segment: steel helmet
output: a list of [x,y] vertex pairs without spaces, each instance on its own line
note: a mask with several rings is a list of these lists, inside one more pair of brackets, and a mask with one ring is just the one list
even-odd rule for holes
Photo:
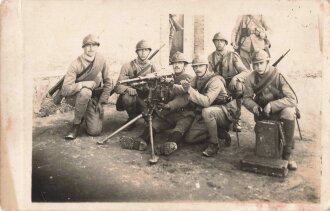
[[139,41],[136,45],[136,51],[143,49],[149,49],[151,52],[152,49],[148,42],[146,40],[143,40]]
[[184,54],[178,51],[174,54],[173,55],[171,59],[171,64],[175,62],[185,62],[187,64],[189,63],[186,58]]
[[195,55],[192,61],[192,66],[201,65],[209,65],[209,62],[206,56],[204,55]]
[[255,51],[252,56],[252,62],[253,64],[258,63],[264,61],[269,61],[270,59],[268,53],[266,51],[259,49],[255,50]]
[[226,36],[222,36],[224,35],[220,32],[219,32],[215,34],[212,40],[214,42],[216,40],[223,40],[226,42],[226,46],[228,44],[228,40],[224,37]]
[[90,34],[86,36],[83,40],[82,44],[82,48],[83,48],[87,45],[92,44],[98,45],[99,46],[100,44],[98,38],[94,35]]

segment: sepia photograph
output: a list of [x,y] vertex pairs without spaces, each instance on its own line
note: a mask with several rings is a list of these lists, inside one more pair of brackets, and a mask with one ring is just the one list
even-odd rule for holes
[[[1,2],[1,59],[1,196],[4,208],[23,210],[84,210],[88,209],[145,210],[328,210],[330,205],[327,187],[329,141],[329,93],[326,88],[329,73],[325,72],[328,63],[329,35],[329,1],[279,0],[270,1],[256,0],[248,1],[182,0],[156,1],[148,0],[135,1],[121,0],[23,0]],[[3,196],[5,188],[13,190]],[[15,94],[20,100],[12,99]],[[13,169],[4,172],[3,168]]]

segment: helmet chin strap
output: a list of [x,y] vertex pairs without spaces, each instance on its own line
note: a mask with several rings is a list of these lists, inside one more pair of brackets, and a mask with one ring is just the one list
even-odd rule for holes
[[206,73],[208,70],[208,65],[206,65],[206,69],[203,75],[198,78],[200,78],[204,77]]

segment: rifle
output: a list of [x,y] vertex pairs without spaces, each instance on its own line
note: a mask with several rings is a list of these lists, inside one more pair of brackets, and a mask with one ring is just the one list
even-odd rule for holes
[[281,55],[281,57],[275,61],[272,65],[272,66],[276,67],[279,62],[289,53],[290,49],[288,50],[287,50],[285,54]]
[[146,110],[136,117],[130,121],[102,140],[97,142],[98,145],[103,145],[107,143],[110,139],[112,137],[123,130],[127,127],[132,124],[139,119],[143,117],[148,124],[149,128],[151,148],[151,157],[149,161],[152,165],[158,162],[159,157],[155,155],[154,149],[154,145],[152,125],[152,119],[155,114],[158,115],[158,111],[162,109],[162,104],[167,101],[167,97],[168,97],[167,93],[168,87],[174,83],[173,74],[171,73],[166,73],[154,72],[143,77],[139,77],[130,79],[123,80],[118,82],[120,84],[128,84],[133,87],[140,86],[144,86],[148,91],[148,97],[144,100],[146,103]]

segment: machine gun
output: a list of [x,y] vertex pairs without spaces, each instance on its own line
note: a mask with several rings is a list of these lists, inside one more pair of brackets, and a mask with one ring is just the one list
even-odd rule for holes
[[168,93],[168,87],[174,84],[173,73],[166,73],[154,72],[143,77],[139,77],[120,81],[119,80],[118,84],[127,84],[133,87],[137,87],[141,88],[141,86],[148,91],[148,97],[144,100],[146,104],[146,110],[124,125],[111,134],[101,141],[97,142],[98,145],[103,145],[107,143],[110,139],[110,138],[114,136],[139,119],[143,117],[148,124],[149,128],[151,148],[151,157],[149,160],[150,163],[153,164],[158,162],[159,157],[155,155],[153,135],[152,122],[153,115],[162,109],[163,103],[167,101]]

